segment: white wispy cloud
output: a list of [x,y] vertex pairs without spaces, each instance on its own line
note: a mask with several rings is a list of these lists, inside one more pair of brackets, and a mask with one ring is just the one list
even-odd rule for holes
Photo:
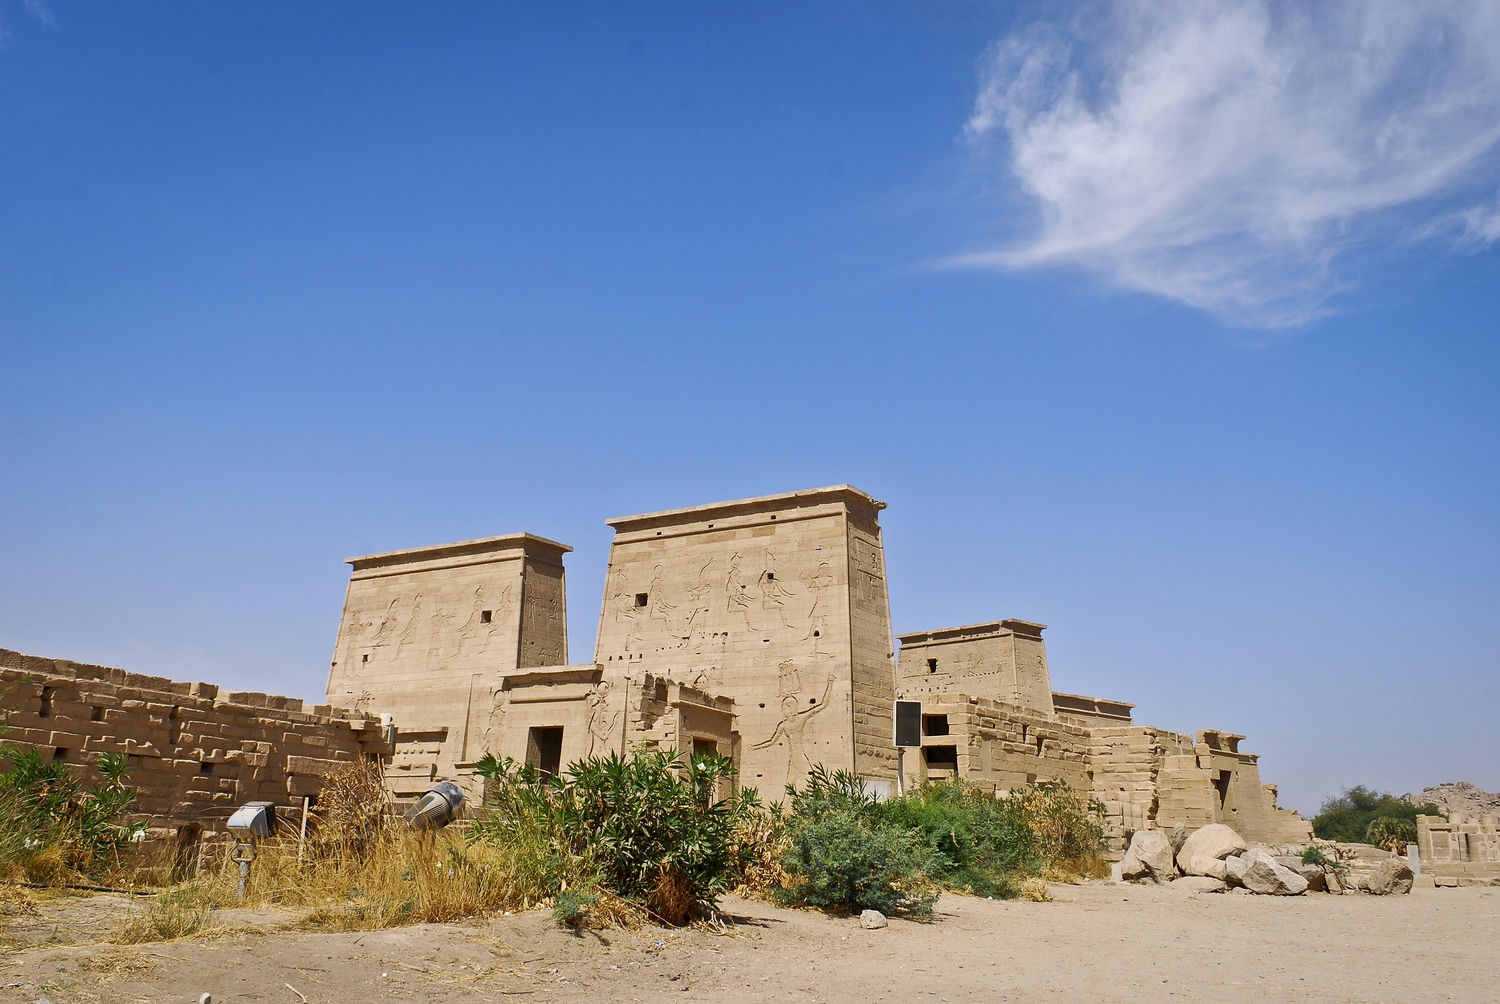
[[48,27],[55,27],[55,18],[49,6],[42,0],[23,0],[25,9],[34,17],[44,25]]
[[[1323,314],[1342,285],[1337,269],[1338,255],[1359,244],[1413,237],[1441,217],[1457,215],[1459,241],[1482,246],[1500,240],[1500,205],[1474,205],[1474,185],[1493,192],[1500,144],[1500,3],[1495,0],[1329,0],[1303,5],[1263,0],[1156,0],[1095,9],[1066,26],[1033,25],[996,43],[986,61],[967,133],[979,148],[998,157],[1006,174],[1037,210],[1033,230],[949,259],[950,264],[1008,269],[1080,266],[1116,284],[1190,304],[1235,324],[1268,328],[1296,326]],[[1452,200],[1464,197],[1475,208],[1457,211]]]

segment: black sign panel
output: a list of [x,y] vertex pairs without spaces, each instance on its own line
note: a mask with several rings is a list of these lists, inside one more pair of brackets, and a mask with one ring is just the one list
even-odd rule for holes
[[896,700],[894,704],[894,746],[899,747],[920,747],[922,743],[921,729],[922,721],[922,704],[918,701],[908,701]]

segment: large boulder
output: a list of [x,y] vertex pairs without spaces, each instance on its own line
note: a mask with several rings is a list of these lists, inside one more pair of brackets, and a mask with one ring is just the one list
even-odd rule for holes
[[1279,855],[1274,858],[1276,863],[1302,876],[1308,883],[1308,892],[1321,892],[1326,890],[1326,880],[1323,865],[1304,863],[1299,856],[1291,855]]
[[1410,892],[1413,885],[1414,875],[1407,861],[1402,858],[1392,858],[1377,865],[1361,882],[1361,888],[1368,892],[1376,895],[1405,894]]
[[1185,825],[1181,823],[1175,823],[1171,829],[1168,837],[1174,856],[1180,851],[1186,841],[1187,833]]
[[1149,878],[1159,884],[1169,882],[1179,874],[1175,865],[1170,840],[1159,830],[1139,830],[1134,833],[1125,855],[1120,862],[1122,877],[1126,879]]
[[1267,853],[1259,849],[1250,849],[1238,858],[1242,869],[1239,873],[1239,883],[1252,892],[1264,895],[1299,895],[1306,892],[1309,883],[1301,875],[1279,864]]
[[1182,876],[1171,882],[1169,888],[1174,891],[1184,892],[1190,894],[1213,893],[1222,893],[1226,891],[1226,886],[1224,882],[1214,878],[1203,876]]
[[1185,874],[1225,878],[1223,859],[1244,852],[1247,848],[1246,842],[1231,828],[1219,822],[1201,827],[1188,836],[1176,856],[1177,864]]

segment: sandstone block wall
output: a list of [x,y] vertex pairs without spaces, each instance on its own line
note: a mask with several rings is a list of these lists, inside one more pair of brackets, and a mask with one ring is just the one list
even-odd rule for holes
[[741,782],[776,798],[788,782],[800,783],[814,764],[855,770],[888,789],[895,776],[895,753],[891,740],[894,673],[883,551],[877,515],[883,504],[846,485],[610,520],[615,530],[595,657],[608,673],[650,674],[732,699],[742,742]]
[[154,827],[202,826],[206,831],[219,830],[234,808],[247,801],[266,800],[289,808],[300,807],[303,795],[316,799],[325,777],[351,761],[388,752],[378,718],[321,705],[308,709],[301,700],[247,692],[225,692],[210,684],[180,682],[103,667],[0,651],[0,703],[5,709],[6,741],[39,749],[46,758],[67,762],[82,776],[96,781],[95,764],[100,753],[120,753],[128,756],[129,782],[137,791],[136,814]]

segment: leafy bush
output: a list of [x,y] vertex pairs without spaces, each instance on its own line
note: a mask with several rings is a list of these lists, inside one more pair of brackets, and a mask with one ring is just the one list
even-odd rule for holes
[[792,808],[789,823],[790,845],[782,861],[791,881],[790,887],[779,891],[776,897],[787,903],[850,912],[873,908],[889,915],[930,916],[938,891],[932,876],[942,865],[920,827],[886,819],[881,807],[857,775],[841,770],[831,774],[819,764],[813,769],[803,791],[787,786]]
[[1104,857],[1104,805],[1075,790],[1063,779],[1032,783],[1013,791],[1004,799],[1036,838],[1035,854],[1042,869],[1049,875],[1061,878],[1079,876],[1099,877],[1108,873]]
[[880,814],[886,824],[915,830],[934,853],[933,877],[945,887],[984,896],[1011,898],[1018,894],[1020,878],[1037,870],[1039,840],[1028,824],[1021,800],[997,799],[985,789],[963,780],[951,779],[923,785],[904,797],[892,799],[880,806]]
[[0,775],[0,863],[14,874],[17,870],[33,881],[62,881],[75,874],[96,877],[120,863],[120,855],[145,828],[145,822],[120,822],[136,799],[126,782],[126,756],[119,754],[101,754],[96,765],[102,781],[90,788],[77,779],[65,763],[44,760],[36,749],[6,745],[0,748],[0,757],[9,761],[11,767]]
[[735,834],[742,819],[761,812],[753,790],[720,799],[717,791],[733,774],[732,760],[718,756],[696,756],[689,760],[677,752],[636,749],[628,757],[615,753],[573,762],[559,777],[545,778],[533,766],[487,755],[475,769],[490,781],[489,814],[471,827],[472,840],[507,846],[524,859],[530,880],[550,897],[573,893],[558,904],[574,916],[588,909],[589,886],[597,886],[639,904],[667,923],[683,924],[694,907],[710,908],[735,883],[738,863]]
[[1311,865],[1328,866],[1334,863],[1327,853],[1320,846],[1310,845],[1303,849],[1301,856],[1301,863]]
[[1060,781],[1032,784],[999,799],[976,783],[953,779],[926,784],[901,797],[878,802],[855,775],[817,768],[802,791],[788,788],[792,810],[787,825],[791,845],[782,858],[789,880],[778,898],[794,903],[855,911],[866,908],[918,916],[929,915],[938,887],[1006,899],[1020,895],[1039,900],[1045,891],[1044,878],[1100,873],[1103,866],[1103,808]]
[[1325,800],[1318,815],[1313,819],[1313,832],[1318,838],[1346,842],[1374,842],[1369,836],[1371,824],[1378,818],[1391,818],[1411,822],[1412,839],[1415,839],[1415,818],[1418,813],[1446,817],[1437,805],[1414,805],[1389,794],[1377,792],[1362,785],[1358,785],[1345,790],[1341,795]]

